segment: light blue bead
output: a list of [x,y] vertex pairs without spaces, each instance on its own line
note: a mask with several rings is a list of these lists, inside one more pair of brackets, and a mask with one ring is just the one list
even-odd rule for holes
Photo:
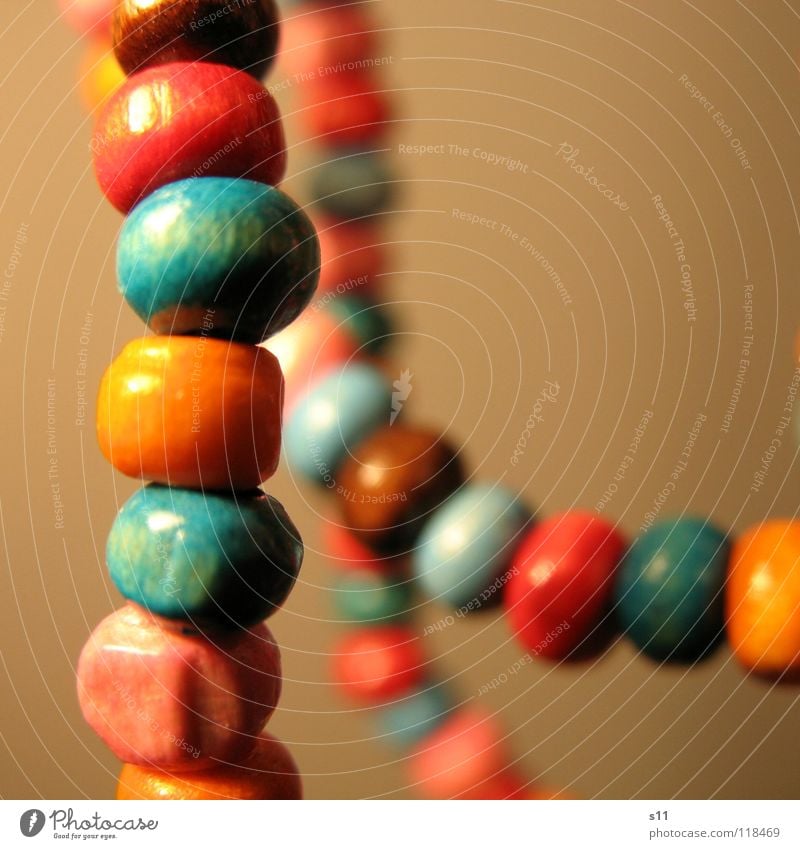
[[332,489],[336,487],[335,473],[338,467],[359,442],[379,426],[389,423],[391,406],[391,389],[386,379],[376,368],[363,364],[353,364],[322,379],[296,407],[289,417],[284,429],[283,442],[288,462],[293,470]]
[[443,685],[432,686],[417,690],[394,703],[380,708],[377,712],[377,728],[382,741],[399,748],[411,748],[433,732],[447,717],[454,705],[448,696]]
[[465,612],[501,600],[505,573],[523,530],[530,520],[530,513],[520,501],[517,494],[503,487],[484,485],[467,485],[440,506],[422,529],[412,561],[414,573],[419,580],[420,586],[430,597],[440,599],[457,608],[464,608]]

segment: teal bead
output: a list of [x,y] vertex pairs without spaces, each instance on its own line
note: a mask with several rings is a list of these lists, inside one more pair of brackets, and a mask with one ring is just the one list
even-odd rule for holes
[[390,419],[391,401],[391,388],[379,370],[366,364],[352,364],[323,378],[294,408],[284,427],[283,443],[289,465],[293,470],[330,489],[337,489],[335,474],[341,463],[362,439]]
[[400,574],[387,574],[362,570],[357,572],[344,574],[339,577],[334,587],[334,605],[339,616],[345,621],[378,625],[402,619],[408,616],[412,600],[411,583]]
[[391,337],[392,328],[386,307],[361,296],[349,295],[334,298],[327,307],[330,312],[356,340],[359,346],[370,353],[376,353],[385,347]]
[[278,500],[258,490],[236,495],[174,488],[152,484],[137,491],[121,509],[111,529],[107,543],[106,557],[112,580],[124,597],[164,617],[193,621],[197,626],[248,627],[272,614],[284,602],[293,587],[303,559],[303,545],[298,532]]
[[411,748],[420,742],[445,721],[454,706],[443,685],[431,685],[414,691],[407,696],[377,710],[377,727],[382,741],[401,749]]
[[182,335],[203,334],[257,345],[292,322],[311,300],[318,282],[320,261],[318,240],[310,219],[289,197],[277,188],[248,180],[202,176],[171,183],[153,192],[134,208],[124,223],[119,239],[117,265],[119,289],[133,310],[157,333]]
[[423,590],[432,598],[439,599],[466,612],[497,602],[502,598],[507,573],[514,551],[531,519],[530,513],[520,501],[517,494],[503,487],[484,485],[467,485],[442,504],[423,527],[412,557],[413,572]]
[[377,214],[389,206],[393,199],[394,187],[392,175],[386,158],[383,154],[365,150],[340,149],[331,151],[329,159],[315,167],[311,177],[309,192],[318,210],[340,219],[355,219]]
[[618,569],[615,584],[616,615],[623,630],[641,651],[655,659],[689,662],[699,659],[708,653],[723,633],[723,593],[729,555],[729,544],[724,534],[703,520],[696,518],[679,518],[656,523],[634,541]]

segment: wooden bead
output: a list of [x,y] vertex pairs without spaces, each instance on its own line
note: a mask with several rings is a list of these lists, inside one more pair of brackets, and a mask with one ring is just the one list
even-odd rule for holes
[[58,5],[65,21],[77,32],[81,35],[87,35],[100,40],[106,40],[110,37],[112,16],[115,7],[119,0],[58,0]]
[[800,676],[800,521],[772,520],[752,528],[740,537],[734,546],[726,589],[725,608],[728,640],[737,659],[748,670],[768,677],[785,676],[796,681]]
[[385,246],[382,242],[381,228],[375,223],[341,222],[321,216],[316,221],[322,263],[318,290],[321,295],[330,294],[341,295],[346,293],[369,292],[374,288],[386,266]]
[[381,741],[398,748],[410,748],[421,742],[446,721],[452,709],[453,705],[444,685],[429,684],[420,688],[397,700],[378,709],[377,726]]
[[356,341],[359,352],[363,351],[369,354],[380,352],[391,341],[392,327],[390,316],[386,307],[365,297],[354,295],[343,295],[332,300],[328,306],[328,310],[332,317],[340,322],[339,326],[344,328]]
[[130,342],[108,368],[102,380],[97,405],[97,430],[100,446],[107,459],[123,474],[180,487],[211,489],[253,489],[275,472],[280,454],[283,381],[277,359],[264,349],[204,337],[144,337]]
[[[129,304],[154,332],[165,334],[191,334],[206,329],[208,335],[257,344],[293,322],[314,296],[319,271],[319,247],[312,223],[294,201],[277,188],[250,180],[221,177],[204,177],[178,181],[159,188],[136,206],[124,223],[118,242],[117,269],[120,290]],[[214,321],[207,321],[211,309]]]
[[384,553],[401,553],[412,544],[422,524],[436,507],[458,488],[463,480],[462,468],[455,451],[440,435],[430,430],[393,424],[385,426],[371,434],[355,448],[340,469],[336,489],[345,524],[371,548]]
[[381,555],[369,548],[348,529],[333,521],[323,521],[322,532],[323,550],[333,568],[343,571],[368,571],[379,574],[389,574],[398,571],[402,568],[402,558],[395,558]]
[[376,142],[387,132],[391,115],[387,95],[376,88],[376,84],[368,75],[357,73],[349,73],[322,77],[316,82],[311,91],[300,90],[297,118],[306,136],[326,145],[356,145]]
[[93,40],[87,45],[80,64],[79,75],[81,96],[86,110],[91,113],[100,108],[108,99],[125,81],[125,76],[116,59],[109,45],[104,41]]
[[412,600],[412,588],[408,578],[401,572],[394,573],[388,572],[383,574],[369,569],[344,572],[339,575],[333,588],[333,603],[337,612],[343,621],[350,623],[360,623],[372,626],[386,624],[408,618]]
[[225,628],[248,627],[274,613],[285,601],[293,587],[302,562],[303,546],[298,532],[280,502],[259,490],[234,495],[166,487],[155,484],[139,489],[122,507],[107,538],[106,559],[112,580],[124,597],[159,615],[172,619],[187,620],[197,628]]
[[351,699],[370,704],[385,702],[408,692],[423,680],[425,669],[425,661],[418,639],[410,629],[399,626],[385,626],[355,630],[344,637],[333,651],[333,679]]
[[505,589],[504,600],[507,619],[521,645],[532,655],[557,660],[566,658],[598,637],[605,617],[610,615],[614,585],[614,574],[624,550],[624,542],[611,523],[590,514],[571,512],[552,517],[535,526],[522,540],[511,563],[510,577]]
[[86,721],[121,761],[163,769],[196,770],[208,768],[216,758],[227,762],[245,753],[253,744],[252,735],[259,733],[277,704],[281,689],[280,653],[268,628],[264,625],[211,638],[183,632],[130,603],[101,621],[82,650],[77,669],[79,702]]
[[145,70],[131,77],[111,98],[99,114],[92,145],[95,170],[100,187],[110,202],[125,214],[150,192],[167,183],[190,177],[215,176],[242,177],[272,185],[279,183],[286,169],[285,141],[278,108],[272,96],[248,74],[227,66],[209,63],[172,63]]
[[314,210],[317,216],[324,214],[343,221],[362,218],[380,213],[392,202],[395,189],[392,174],[384,154],[367,149],[336,148],[330,151],[326,160],[318,165],[311,174],[309,193],[315,204]]
[[130,764],[123,765],[117,786],[116,799],[124,800],[302,800],[302,786],[297,766],[291,754],[284,744],[265,732],[258,739],[250,752],[236,764],[219,764],[201,772],[183,773],[168,772]]
[[121,65],[128,74],[154,65],[180,61],[216,62],[241,69],[258,78],[265,74],[276,52],[279,32],[277,7],[273,0],[149,0],[143,4],[141,0],[120,0],[113,17],[112,26],[115,51]]
[[525,783],[509,765],[507,756],[499,733],[491,719],[480,711],[469,708],[456,711],[415,749],[409,759],[409,776],[418,793],[432,799],[468,799],[472,800],[521,798],[525,792]]

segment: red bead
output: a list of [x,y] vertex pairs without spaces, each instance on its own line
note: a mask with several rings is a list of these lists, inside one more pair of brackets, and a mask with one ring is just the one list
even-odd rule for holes
[[65,20],[81,35],[89,35],[96,38],[105,38],[109,36],[111,27],[111,18],[118,0],[58,0],[58,4]]
[[613,574],[624,551],[624,542],[611,524],[593,515],[575,512],[555,516],[539,524],[523,539],[512,561],[511,576],[505,591],[505,609],[510,624],[522,646],[534,655],[554,659],[564,659],[596,634],[603,616],[609,611],[613,589]]
[[301,92],[297,115],[306,135],[328,145],[357,145],[374,141],[386,132],[391,114],[386,94],[375,88],[375,82],[368,76],[356,72],[320,78],[311,90]]
[[373,704],[387,701],[407,692],[423,680],[425,661],[417,637],[407,628],[390,626],[356,630],[345,637],[333,651],[333,678],[352,699]]
[[374,287],[386,265],[385,248],[381,242],[382,232],[377,225],[354,222],[339,223],[332,219],[322,218],[314,221],[317,228],[322,262],[318,294],[364,294]]
[[348,529],[332,521],[325,521],[322,530],[323,549],[335,568],[342,570],[368,571],[386,574],[393,573],[398,570],[401,558],[383,557],[371,549],[361,541]]
[[525,782],[508,763],[508,758],[498,732],[492,720],[480,711],[473,709],[462,709],[442,724],[414,750],[409,761],[409,774],[416,791],[422,795],[432,799],[507,799],[524,797]]
[[173,63],[155,67],[134,75],[115,93],[100,113],[92,145],[95,169],[100,187],[113,205],[126,214],[142,197],[167,183],[195,176],[218,176],[241,177],[273,185],[282,180],[286,165],[285,142],[278,107],[270,94],[248,74],[223,65],[207,63]]

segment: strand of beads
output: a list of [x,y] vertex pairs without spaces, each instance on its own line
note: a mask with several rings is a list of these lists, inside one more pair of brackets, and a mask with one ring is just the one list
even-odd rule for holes
[[[628,547],[614,523],[574,510],[535,523],[517,495],[502,487],[465,482],[455,448],[433,431],[393,423],[402,386],[390,386],[379,361],[358,361],[352,348],[331,345],[322,369],[297,381],[286,428],[286,451],[291,468],[334,494],[342,521],[326,526],[326,550],[342,570],[334,600],[340,615],[358,627],[334,648],[333,677],[355,702],[375,706],[379,733],[389,742],[409,751],[408,774],[421,793],[435,797],[502,798],[523,795],[525,782],[509,764],[499,732],[485,715],[459,705],[451,692],[433,679],[410,620],[418,590],[453,607],[455,618],[502,603],[509,626],[528,656],[556,662],[597,654],[621,629],[644,654],[660,661],[691,663],[710,655],[726,632],[736,657],[748,671],[788,679],[800,672],[800,523],[793,520],[768,521],[744,534],[731,549],[728,537],[706,520],[690,517],[670,518],[653,525]],[[352,114],[344,105],[375,87],[356,73],[314,92],[309,69],[324,67],[374,67],[374,27],[364,12],[316,3],[293,7],[297,34],[289,43],[304,56],[305,69],[287,63],[305,82],[298,119],[327,144],[309,195],[322,210],[333,200],[335,211],[353,229],[384,210],[388,197],[374,186],[384,176],[361,172],[361,150],[353,173],[334,169],[331,184],[325,167],[347,159],[330,140],[353,132],[353,114],[381,122],[389,111],[384,104]],[[311,352],[299,335],[278,337],[270,348],[296,362],[308,362]],[[353,279],[358,266],[347,266],[350,251],[326,260],[341,263],[340,279]],[[320,126],[315,98],[344,107],[329,110]],[[338,201],[352,191],[359,201],[353,208]],[[368,127],[358,123],[358,134],[370,139]],[[376,122],[372,130],[379,139],[384,125]],[[299,383],[305,383],[305,397],[299,398]]]
[[282,682],[279,650],[264,620],[282,606],[295,583],[304,554],[300,535],[278,500],[256,488],[275,472],[280,454],[284,379],[277,359],[259,344],[295,319],[313,296],[319,273],[319,243],[309,218],[275,186],[283,176],[287,154],[277,105],[257,79],[271,64],[277,41],[277,10],[271,0],[233,6],[214,0],[163,0],[146,4],[124,0],[114,10],[112,24],[116,55],[128,78],[100,111],[92,146],[97,177],[105,196],[127,216],[119,238],[117,269],[121,294],[155,334],[130,342],[107,370],[98,396],[97,433],[103,453],[117,470],[148,482],[120,510],[107,540],[107,561],[113,582],[129,602],[102,622],[90,636],[78,664],[78,693],[85,719],[124,764],[117,797],[145,799],[300,798],[301,788],[296,765],[284,745],[262,730],[278,703]]

